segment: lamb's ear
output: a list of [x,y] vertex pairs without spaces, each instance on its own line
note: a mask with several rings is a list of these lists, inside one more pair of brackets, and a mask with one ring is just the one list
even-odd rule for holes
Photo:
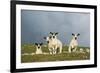
[[40,45],[43,45],[43,43],[40,43]]
[[74,33],[71,34],[74,36]]
[[49,36],[49,39],[53,38],[51,37],[53,36]]
[[56,32],[55,35],[58,35],[58,32]]
[[81,35],[79,34],[78,32],[77,36]]
[[38,43],[35,43],[35,45],[38,45]]
[[53,34],[51,31],[50,34]]
[[46,39],[46,37],[43,38]]

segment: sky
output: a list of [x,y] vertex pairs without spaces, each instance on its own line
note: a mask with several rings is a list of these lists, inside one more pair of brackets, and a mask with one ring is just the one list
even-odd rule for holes
[[21,10],[21,43],[24,44],[29,44],[38,43],[42,42],[45,43],[45,40],[42,38],[49,35],[49,32],[58,32],[58,36],[57,36],[60,41],[64,44],[69,45],[70,42],[72,38],[72,33],[76,33],[74,34],[80,33],[80,36],[78,38],[78,42],[80,46],[84,46],[89,47],[90,45],[90,14],[88,13],[84,13],[80,12],[82,13],[74,12],[54,11],[45,11],[41,10],[43,11],[35,10]]

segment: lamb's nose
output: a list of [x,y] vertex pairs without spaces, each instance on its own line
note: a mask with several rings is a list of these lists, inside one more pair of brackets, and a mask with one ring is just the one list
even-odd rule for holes
[[40,48],[39,46],[38,48]]
[[75,40],[77,40],[77,37],[75,37]]
[[46,42],[49,43],[49,41]]
[[55,38],[55,36],[52,37]]

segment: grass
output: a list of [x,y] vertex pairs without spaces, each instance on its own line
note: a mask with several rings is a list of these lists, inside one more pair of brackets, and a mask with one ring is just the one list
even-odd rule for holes
[[[89,50],[89,47],[83,47],[78,47],[77,51],[79,51],[79,48],[84,48],[84,53],[76,53],[78,52],[74,53],[76,52],[70,53],[66,52],[68,51],[68,46],[63,46],[63,53],[54,55],[46,54],[47,55],[42,54],[34,55],[21,55],[21,62],[24,63],[37,62],[41,62],[54,61],[66,61],[79,60],[86,60],[90,59],[90,53],[86,52],[86,49],[88,48]],[[25,44],[21,46],[21,54],[28,53],[29,54],[34,53],[36,49],[35,50],[35,45],[31,44]],[[44,47],[43,45],[42,50],[44,52],[50,53],[49,52],[49,51],[47,47],[46,46]]]

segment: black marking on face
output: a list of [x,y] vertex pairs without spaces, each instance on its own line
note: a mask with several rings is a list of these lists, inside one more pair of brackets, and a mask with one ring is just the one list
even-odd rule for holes
[[72,33],[73,36],[76,36],[74,35],[76,34]]
[[35,43],[36,47],[38,44],[39,43]]
[[50,32],[51,35],[54,35],[52,34],[54,33]]
[[42,47],[41,46],[44,44],[42,43],[35,43],[35,44],[38,49]]
[[55,38],[55,36],[52,37]]
[[55,35],[58,35],[58,32],[56,32]]
[[40,48],[40,46],[37,47]]
[[57,35],[59,33],[57,32],[50,32],[51,35]]
[[78,32],[77,36],[81,35],[79,34]]
[[43,38],[46,39],[46,37]]
[[44,43],[40,43],[40,46],[44,45],[42,44]]
[[53,38],[54,40],[54,37],[55,39],[58,34],[58,32],[50,32],[51,36],[50,34],[51,38]]
[[49,36],[49,39],[53,38],[51,37],[53,36]]
[[49,43],[49,41],[46,42]]
[[77,40],[77,37],[75,37],[75,40]]

